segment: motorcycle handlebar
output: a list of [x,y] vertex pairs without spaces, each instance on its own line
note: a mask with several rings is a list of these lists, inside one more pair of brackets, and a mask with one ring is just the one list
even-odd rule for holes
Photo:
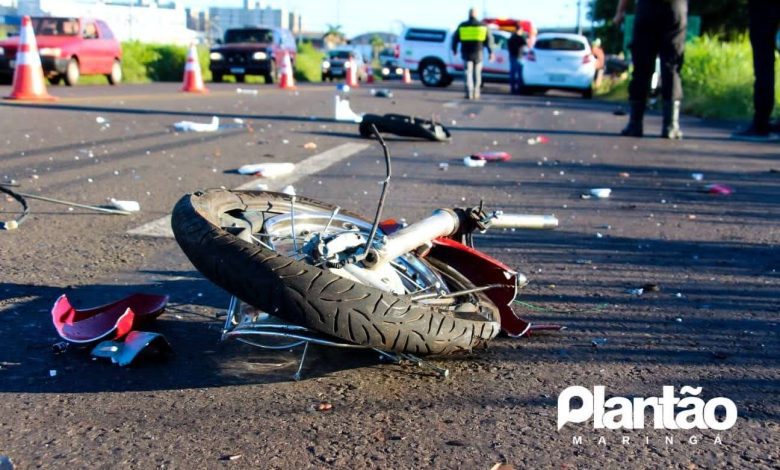
[[552,215],[508,214],[504,213],[500,213],[490,222],[490,228],[507,228],[530,229],[553,229],[558,227],[558,219]]

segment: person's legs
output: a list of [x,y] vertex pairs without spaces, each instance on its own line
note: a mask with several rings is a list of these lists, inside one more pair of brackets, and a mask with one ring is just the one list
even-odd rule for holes
[[510,83],[510,89],[512,94],[517,94],[520,89],[520,65],[519,60],[513,58],[509,58],[510,66],[510,77],[509,75]]
[[474,99],[474,73],[475,69],[473,61],[465,61],[464,64],[465,77],[466,95],[466,99],[470,100]]
[[643,136],[643,119],[656,57],[658,52],[658,31],[656,13],[653,6],[648,6],[646,2],[639,2],[635,18],[631,48],[632,55],[631,59],[634,67],[629,85],[630,116],[628,125],[622,130],[620,135],[638,137]]
[[475,71],[474,72],[474,91],[473,93],[474,99],[479,99],[480,97],[482,81],[482,70],[483,66],[482,61],[477,61],[474,66]]
[[775,99],[774,92],[775,72],[774,68],[775,36],[777,32],[779,5],[769,0],[750,0],[749,5],[750,40],[753,52],[753,61],[755,77],[754,86],[754,114],[753,125],[755,130],[761,133],[769,132],[769,122]]
[[661,66],[661,91],[663,107],[663,122],[661,136],[666,138],[675,139],[683,138],[679,126],[679,114],[683,93],[681,79],[681,73],[684,57],[684,51],[687,28],[687,2],[680,0],[674,0],[667,6],[668,10],[663,12],[663,32],[659,51]]

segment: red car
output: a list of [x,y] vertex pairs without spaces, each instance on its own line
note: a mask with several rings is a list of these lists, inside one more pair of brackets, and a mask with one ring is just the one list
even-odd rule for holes
[[[122,81],[121,61],[122,53],[120,44],[104,21],[92,19],[49,17],[31,17],[44,74],[53,85],[63,80],[67,86],[75,85],[81,75],[105,75],[111,85],[115,85]],[[19,38],[13,37],[0,42],[0,78],[7,80],[12,78]]]

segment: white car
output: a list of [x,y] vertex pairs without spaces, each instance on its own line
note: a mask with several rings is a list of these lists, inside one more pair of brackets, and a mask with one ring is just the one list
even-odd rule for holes
[[592,98],[592,84],[595,74],[595,58],[592,53],[588,40],[583,35],[560,33],[543,33],[538,35],[534,46],[525,53],[522,59],[523,69],[523,87],[541,89],[559,89],[580,91],[585,98]]

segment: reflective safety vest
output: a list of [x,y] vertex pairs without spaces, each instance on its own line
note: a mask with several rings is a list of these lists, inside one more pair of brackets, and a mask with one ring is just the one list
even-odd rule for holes
[[460,26],[458,30],[458,34],[461,41],[465,42],[469,41],[480,42],[484,42],[487,38],[488,30],[486,26],[478,25],[480,26]]

